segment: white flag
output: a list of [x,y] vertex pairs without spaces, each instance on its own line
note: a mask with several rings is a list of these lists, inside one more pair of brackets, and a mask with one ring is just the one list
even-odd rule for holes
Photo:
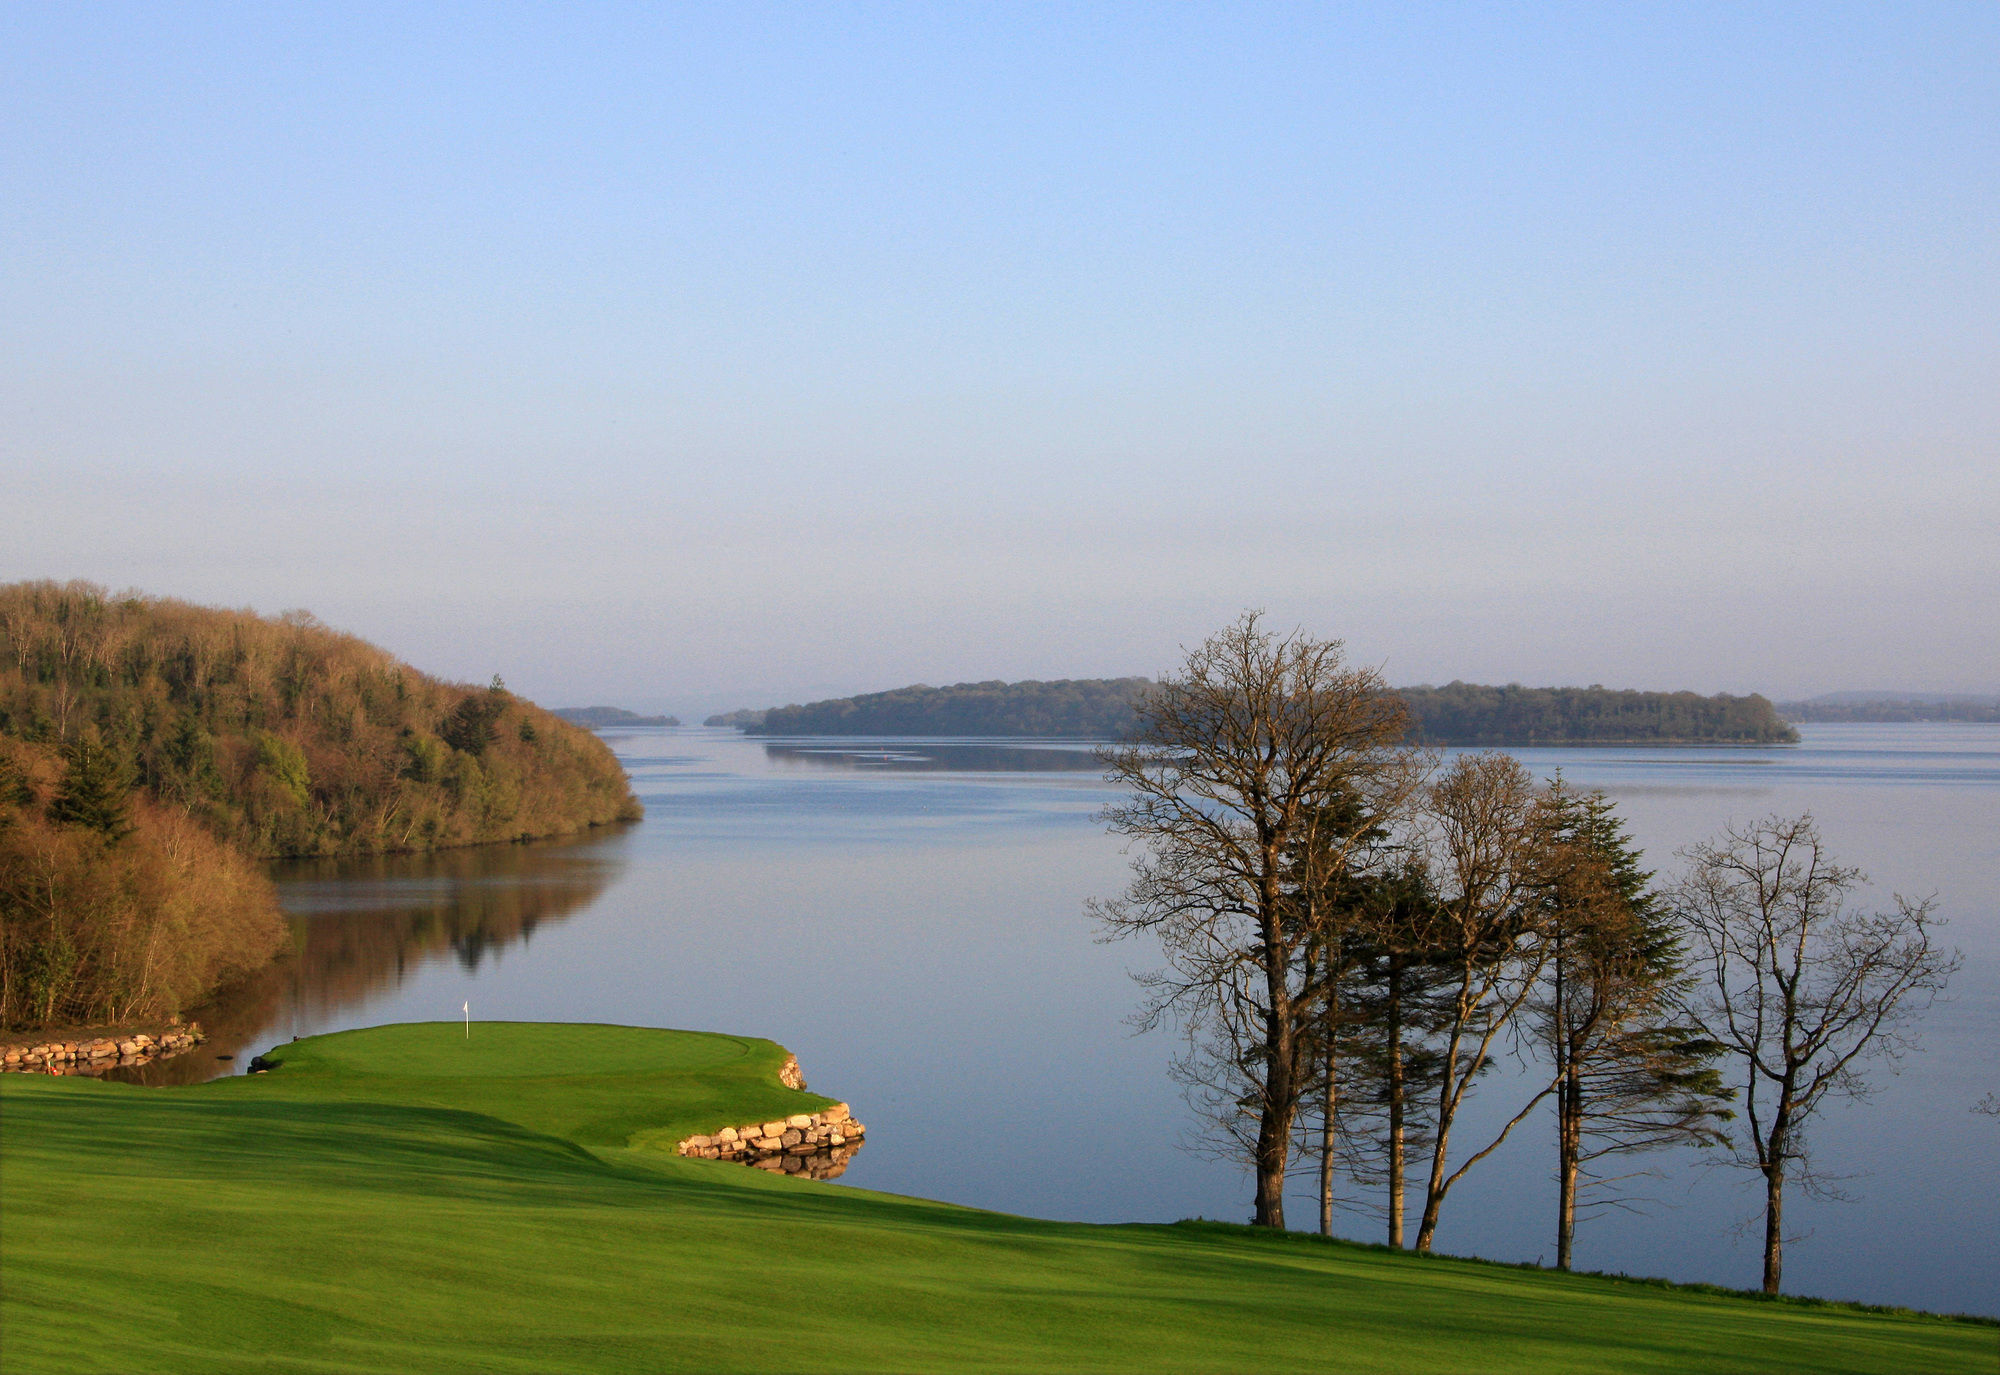
[[463,1011],[465,1015],[465,1033],[466,1039],[469,1039],[469,999],[463,1005]]

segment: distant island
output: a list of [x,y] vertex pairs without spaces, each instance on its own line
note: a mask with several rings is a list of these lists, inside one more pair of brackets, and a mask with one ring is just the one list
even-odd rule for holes
[[573,724],[592,729],[630,726],[677,727],[682,723],[671,715],[643,715],[621,708],[606,706],[553,708],[553,715]]
[[[1799,737],[1764,697],[1570,687],[1481,686],[1456,682],[1440,687],[1426,685],[1397,689],[1411,707],[1415,740],[1457,746],[1761,744],[1793,743]],[[963,683],[941,688],[920,684],[880,693],[758,710],[741,710],[708,717],[706,725],[734,727],[758,736],[868,735],[1116,739],[1131,730],[1136,703],[1152,683],[1144,677],[1109,679]]]
[[2000,695],[1849,691],[1824,694],[1808,699],[1778,703],[1777,710],[1787,721],[1815,723],[1904,723],[1925,722],[2000,723]]
[[921,684],[874,694],[709,717],[705,725],[737,727],[752,735],[853,735],[986,736],[1099,739],[1116,737],[1132,723],[1134,704],[1150,685],[1148,678],[1136,678],[1006,682],[995,680],[938,687]]

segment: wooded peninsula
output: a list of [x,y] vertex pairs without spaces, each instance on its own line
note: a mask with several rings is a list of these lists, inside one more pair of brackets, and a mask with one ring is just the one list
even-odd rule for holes
[[[1467,746],[1761,744],[1794,743],[1799,737],[1764,697],[1566,687],[1481,686],[1456,682],[1442,687],[1422,686],[1396,689],[1409,707],[1413,739],[1426,743]],[[705,725],[735,727],[759,736],[836,735],[1030,737],[1114,740],[1127,736],[1135,724],[1137,703],[1154,684],[1143,676],[1113,679],[963,683],[941,688],[920,684],[885,692],[709,717]]]
[[279,857],[401,852],[560,835],[639,816],[641,810],[611,750],[591,733],[509,693],[497,678],[486,688],[442,682],[300,611],[273,618],[70,583],[30,582],[0,586],[0,1026],[11,1027],[168,1017],[269,962],[285,940],[274,891],[257,861]]

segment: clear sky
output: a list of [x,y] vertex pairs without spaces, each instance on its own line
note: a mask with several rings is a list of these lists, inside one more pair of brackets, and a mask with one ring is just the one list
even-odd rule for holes
[[0,578],[70,577],[270,611],[302,606],[450,677],[506,679],[538,700],[713,710],[929,681],[1153,673],[1246,606],[1333,636],[1397,681],[1508,680],[1797,693],[1856,687],[2000,690],[2000,4],[699,6],[13,5],[0,10]]

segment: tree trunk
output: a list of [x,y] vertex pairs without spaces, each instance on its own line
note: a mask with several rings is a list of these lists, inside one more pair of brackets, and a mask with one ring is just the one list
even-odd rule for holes
[[1559,1181],[1557,1268],[1566,1271],[1572,1268],[1572,1253],[1575,1224],[1576,1189],[1579,1170],[1582,1097],[1580,1077],[1572,1055],[1565,1069],[1565,1080],[1558,1093]]
[[1329,1054],[1326,1067],[1327,1078],[1324,1102],[1322,1106],[1321,1158],[1319,1168],[1319,1233],[1323,1236],[1331,1236],[1333,1196],[1332,1174],[1336,1135],[1337,1088],[1332,1077],[1334,1071],[1333,1056]]
[[1402,1032],[1401,967],[1392,957],[1389,969],[1387,1012],[1389,1127],[1389,1197],[1388,1244],[1395,1249],[1404,1246],[1405,1169],[1405,1093],[1401,1039]]
[[1277,840],[1265,837],[1259,899],[1263,973],[1266,986],[1265,1079],[1255,1160],[1256,1187],[1253,1225],[1285,1230],[1284,1191],[1293,1125],[1299,1101],[1296,1011],[1289,983],[1293,970],[1293,950],[1284,932],[1283,898],[1277,876],[1281,868]]
[[1421,1254],[1428,1254],[1431,1250],[1441,1211],[1445,1155],[1449,1137],[1449,1127],[1441,1127],[1438,1132],[1424,1207],[1421,1217],[1414,1249]]
[[1260,1117],[1260,1128],[1255,1164],[1255,1209],[1252,1225],[1285,1230],[1284,1205],[1284,1188],[1288,1151],[1289,1123],[1284,1121],[1273,1105],[1267,1105]]
[[1321,1157],[1319,1177],[1319,1229],[1321,1235],[1331,1237],[1333,1201],[1333,1171],[1338,1138],[1339,1088],[1338,1034],[1340,1019],[1340,999],[1336,978],[1338,958],[1333,945],[1329,945],[1327,963],[1327,1012],[1324,1035]]
[[1568,981],[1562,929],[1558,927],[1556,956],[1553,972],[1553,1041],[1560,1082],[1556,1097],[1558,1125],[1558,1229],[1556,1251],[1556,1268],[1565,1271],[1571,1269],[1575,1216],[1575,1199],[1580,1149],[1581,1082],[1567,1008]]
[[1460,1043],[1455,1033],[1445,1056],[1438,1093],[1437,1119],[1433,1125],[1435,1135],[1431,1146],[1430,1165],[1424,1205],[1414,1250],[1427,1255],[1431,1250],[1447,1185],[1447,1160],[1453,1113],[1452,1095],[1458,1086]]
[[1783,1158],[1777,1155],[1764,1171],[1767,1193],[1763,1266],[1763,1292],[1774,1295],[1780,1292],[1782,1268],[1782,1219],[1784,1168]]

